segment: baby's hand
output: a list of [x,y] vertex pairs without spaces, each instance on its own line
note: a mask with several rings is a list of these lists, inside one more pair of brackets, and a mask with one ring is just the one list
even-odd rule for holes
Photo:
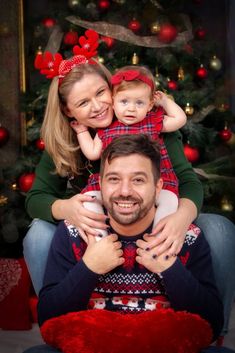
[[74,120],[70,122],[70,125],[72,128],[77,134],[88,130],[86,126],[77,122],[78,121]]
[[156,91],[154,95],[154,102],[155,106],[163,106],[167,100],[168,98],[166,94],[161,91]]

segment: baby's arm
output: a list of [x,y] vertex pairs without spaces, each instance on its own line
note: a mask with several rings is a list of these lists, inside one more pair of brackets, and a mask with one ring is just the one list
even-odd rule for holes
[[102,143],[97,133],[94,138],[95,139],[92,138],[90,133],[86,126],[80,124],[76,121],[72,121],[70,125],[76,133],[79,144],[84,155],[90,160],[98,160],[101,156],[102,147]]
[[187,118],[185,113],[179,105],[177,104],[170,98],[164,93],[160,91],[156,91],[154,98],[155,104],[157,106],[162,106],[162,107],[165,111],[167,115],[164,115],[163,123],[163,127],[162,131],[165,132],[170,132],[175,131],[184,126],[187,121]]

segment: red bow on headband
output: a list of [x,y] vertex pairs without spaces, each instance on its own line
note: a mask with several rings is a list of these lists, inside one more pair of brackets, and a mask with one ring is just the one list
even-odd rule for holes
[[49,52],[45,52],[43,55],[40,50],[37,54],[34,64],[35,68],[40,70],[40,73],[44,75],[48,78],[52,78],[58,76],[62,79],[64,77],[76,66],[86,63],[90,58],[94,57],[97,53],[98,41],[99,37],[98,33],[93,30],[89,29],[85,31],[85,36],[81,36],[79,39],[79,45],[73,46],[73,52],[74,56],[70,59],[64,60],[61,54],[57,53],[53,55],[53,54]]
[[123,81],[130,81],[139,80],[145,83],[150,86],[151,89],[155,88],[154,87],[154,85],[151,79],[146,76],[141,74],[138,70],[127,70],[129,71],[124,71],[113,75],[111,79],[111,81],[112,85],[116,85],[121,83]]

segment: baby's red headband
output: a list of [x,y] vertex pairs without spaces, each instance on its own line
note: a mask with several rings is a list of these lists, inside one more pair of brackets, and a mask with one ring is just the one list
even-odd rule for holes
[[123,81],[131,81],[138,80],[143,82],[150,86],[151,90],[152,89],[154,88],[154,84],[152,80],[148,77],[142,74],[141,74],[139,70],[128,70],[126,71],[120,72],[112,76],[111,81],[112,85],[116,85],[121,83]]
[[99,37],[98,33],[93,30],[89,29],[85,31],[85,36],[80,36],[78,41],[79,41],[80,46],[76,44],[73,48],[73,52],[74,56],[68,59],[64,60],[61,54],[57,53],[53,54],[47,51],[43,55],[40,51],[36,56],[34,63],[35,68],[40,70],[40,73],[44,75],[50,79],[58,76],[60,81],[59,80],[59,84],[67,74],[75,67],[82,64],[89,63],[95,63],[95,61],[89,60],[97,54],[98,41]]

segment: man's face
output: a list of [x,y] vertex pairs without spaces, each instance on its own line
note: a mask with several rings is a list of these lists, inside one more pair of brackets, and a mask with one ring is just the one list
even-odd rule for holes
[[110,215],[118,224],[125,225],[129,225],[146,219],[150,213],[154,215],[155,209],[155,202],[156,196],[160,191],[162,183],[161,179],[158,181],[157,186],[154,180],[151,161],[147,158],[141,155],[135,154],[128,156],[118,157],[112,160],[110,164],[106,160],[103,175],[101,181],[101,191],[104,205]]

